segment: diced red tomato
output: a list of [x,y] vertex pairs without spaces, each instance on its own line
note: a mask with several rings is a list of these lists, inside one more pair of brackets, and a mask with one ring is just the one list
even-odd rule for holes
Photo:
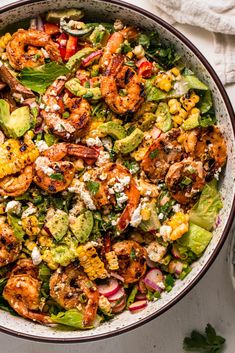
[[47,22],[44,25],[44,31],[49,35],[54,35],[60,32],[60,29],[58,25]]
[[71,35],[69,35],[66,47],[66,51],[64,60],[66,61],[77,52],[78,37],[75,37]]
[[150,78],[152,75],[153,68],[153,64],[150,62],[146,61],[144,62],[139,66],[138,70],[138,74],[144,78]]
[[65,60],[66,50],[67,43],[68,39],[68,36],[64,33],[63,33],[58,37],[57,41],[59,44],[59,48],[62,59]]

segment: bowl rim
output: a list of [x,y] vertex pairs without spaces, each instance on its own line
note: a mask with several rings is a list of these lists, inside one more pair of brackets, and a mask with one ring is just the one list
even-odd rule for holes
[[[227,222],[222,235],[213,253],[202,269],[186,288],[162,308],[161,308],[155,313],[151,314],[135,323],[129,325],[122,328],[119,328],[114,331],[86,337],[56,338],[51,337],[49,338],[44,336],[42,337],[28,334],[20,333],[14,330],[0,326],[0,332],[9,334],[13,336],[29,340],[48,343],[75,343],[92,342],[94,341],[113,337],[137,328],[161,315],[182,299],[199,281],[203,277],[215,260],[219,253],[230,231],[235,213],[235,194],[234,196],[232,205]],[[222,83],[212,66],[196,46],[186,37],[179,31],[161,18],[138,6],[119,0],[97,0],[101,3],[109,3],[133,10],[155,21],[174,35],[193,52],[206,68],[216,85],[222,97],[228,112],[234,133],[235,135],[235,116],[233,108],[227,93]],[[46,0],[19,0],[0,7],[0,15],[10,10],[30,4],[42,2]]]

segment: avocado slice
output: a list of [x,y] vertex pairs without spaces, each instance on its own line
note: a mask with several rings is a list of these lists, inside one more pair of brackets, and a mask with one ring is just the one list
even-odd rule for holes
[[86,211],[86,212],[78,216],[74,221],[70,223],[70,228],[73,233],[76,237],[80,244],[81,243],[85,243],[88,239],[92,230],[94,224],[93,215],[91,211]]
[[114,152],[118,153],[119,152],[123,154],[127,154],[135,150],[142,141],[144,137],[144,133],[138,128],[136,128],[130,135],[120,140],[115,141],[114,148],[113,147]]
[[184,130],[191,130],[199,126],[199,118],[196,116],[192,116],[190,117],[183,122],[181,126]]
[[57,209],[52,217],[47,221],[45,225],[49,230],[52,235],[55,239],[57,241],[59,241],[64,237],[68,230],[69,225],[69,221],[67,213],[61,210]]
[[139,226],[139,227],[142,231],[147,232],[159,229],[161,225],[161,224],[158,217],[156,207],[156,203],[157,202],[153,201],[148,204],[148,209],[150,210],[151,214],[149,220],[145,221],[142,220]]
[[113,138],[117,140],[120,140],[125,138],[126,136],[126,132],[123,126],[112,121],[109,121],[99,126],[99,130],[103,133],[107,135],[109,135]]
[[74,69],[78,69],[78,68],[81,63],[82,59],[86,57],[97,49],[93,48],[87,47],[85,48],[84,48],[79,51],[71,57],[70,58],[66,64],[65,66],[71,71]]
[[0,126],[4,132],[8,137],[17,138],[22,136],[26,133],[25,132],[31,129],[33,121],[32,121],[29,108],[25,106],[18,108],[11,113],[10,112],[10,107],[9,103],[2,99],[0,99]]
[[59,24],[61,19],[64,18],[68,18],[71,20],[79,20],[84,16],[84,12],[83,11],[78,9],[73,8],[71,9],[59,10],[55,11],[55,10],[47,12],[46,19],[49,22]]
[[81,85],[79,79],[75,78],[73,78],[71,79],[65,83],[65,87],[72,93],[77,96],[81,97],[81,96],[88,99],[90,98],[93,100],[98,100],[102,98],[101,91],[99,87],[87,88]]
[[172,128],[172,120],[167,103],[161,102],[160,102],[157,109],[156,113],[156,126],[161,130],[164,132],[166,132]]
[[102,29],[100,28],[102,25],[94,29],[93,31],[89,37],[89,39],[93,45],[101,44],[103,47],[106,44],[109,38],[110,34],[108,30],[104,28]]

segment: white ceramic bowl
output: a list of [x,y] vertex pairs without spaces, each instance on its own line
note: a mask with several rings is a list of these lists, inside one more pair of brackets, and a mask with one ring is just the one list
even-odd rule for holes
[[212,91],[218,122],[226,138],[228,147],[228,161],[220,184],[220,188],[224,201],[224,206],[220,214],[221,222],[215,232],[212,240],[202,257],[194,263],[192,271],[183,281],[178,281],[170,293],[164,293],[159,301],[150,303],[146,309],[137,314],[132,314],[127,310],[113,319],[92,330],[84,331],[69,331],[43,326],[9,314],[5,312],[0,311],[0,331],[29,339],[51,342],[79,342],[105,338],[122,333],[141,325],[165,312],[185,295],[203,276],[216,257],[228,234],[233,219],[235,206],[234,201],[235,183],[234,143],[235,117],[230,102],[222,85],[215,72],[200,52],[194,47],[192,43],[176,30],[159,18],[135,6],[114,0],[23,0],[1,8],[0,13],[0,29],[9,24],[29,17],[33,17],[50,9],[55,9],[76,7],[84,9],[87,17],[97,21],[101,20],[112,21],[119,18],[125,22],[149,30],[156,30],[164,41],[172,43],[181,54],[188,65],[196,74],[199,78],[209,85]]

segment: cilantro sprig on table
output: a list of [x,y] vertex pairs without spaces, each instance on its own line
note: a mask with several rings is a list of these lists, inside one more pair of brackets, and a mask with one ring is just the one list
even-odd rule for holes
[[183,347],[185,351],[189,351],[207,353],[221,353],[223,349],[225,341],[225,338],[222,337],[217,335],[215,329],[209,324],[207,324],[204,335],[201,333],[195,330],[193,330],[190,337],[185,338],[183,343]]

